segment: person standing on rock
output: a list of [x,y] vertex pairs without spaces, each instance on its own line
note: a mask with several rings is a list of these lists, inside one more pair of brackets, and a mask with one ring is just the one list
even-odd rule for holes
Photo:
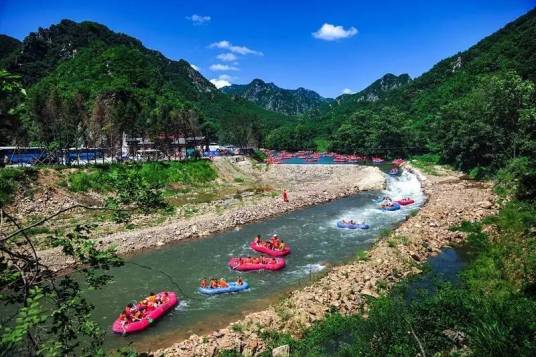
[[285,202],[289,202],[288,195],[288,193],[286,189],[283,192],[283,201]]

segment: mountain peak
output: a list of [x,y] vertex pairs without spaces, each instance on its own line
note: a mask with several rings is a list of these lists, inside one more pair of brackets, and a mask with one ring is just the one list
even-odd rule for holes
[[295,90],[285,89],[279,87],[273,83],[268,83],[260,79],[256,78],[248,84],[242,85],[232,85],[221,89],[222,92],[246,99],[269,110],[289,115],[300,115],[304,113],[318,108],[323,104],[331,100],[324,98],[315,92],[301,87]]
[[370,85],[363,90],[355,94],[351,95],[343,95],[338,98],[352,98],[359,102],[363,101],[368,102],[374,102],[384,97],[386,93],[393,90],[401,87],[407,84],[412,81],[411,77],[406,73],[398,75],[390,73],[385,73],[382,77],[375,81]]

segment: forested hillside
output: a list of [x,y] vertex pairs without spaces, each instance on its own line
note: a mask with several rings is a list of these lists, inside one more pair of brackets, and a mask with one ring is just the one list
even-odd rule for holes
[[2,144],[17,143],[21,144],[34,143],[59,146],[90,145],[114,145],[124,132],[132,135],[149,136],[165,133],[174,134],[183,132],[205,134],[216,140],[243,145],[255,145],[261,140],[265,132],[291,120],[283,115],[267,111],[243,99],[233,98],[219,92],[215,87],[184,60],[172,61],[158,52],[147,49],[138,40],[126,35],[113,32],[104,26],[93,22],[76,23],[67,19],[56,25],[30,34],[18,48],[14,42],[5,38],[0,39],[2,51],[0,62],[9,72],[19,75],[28,94],[16,136],[2,138]]

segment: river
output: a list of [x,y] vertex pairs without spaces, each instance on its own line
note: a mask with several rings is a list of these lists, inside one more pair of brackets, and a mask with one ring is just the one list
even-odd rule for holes
[[[108,349],[126,345],[131,342],[138,350],[151,350],[169,345],[193,333],[202,334],[225,326],[230,322],[237,320],[248,312],[260,310],[277,300],[290,289],[295,289],[324,273],[329,266],[341,264],[355,257],[356,253],[371,246],[382,230],[391,229],[402,221],[425,201],[419,182],[415,176],[405,171],[400,177],[387,177],[387,189],[383,192],[363,192],[356,195],[313,207],[303,209],[260,222],[243,226],[231,231],[215,234],[203,239],[182,242],[128,258],[124,266],[113,270],[114,280],[103,289],[86,293],[87,299],[96,306],[94,317],[107,332],[105,344]],[[292,247],[292,254],[287,257],[287,266],[281,272],[254,272],[241,274],[251,287],[249,291],[238,294],[207,297],[196,293],[199,280],[204,277],[225,277],[232,280],[240,274],[227,268],[227,260],[232,256],[253,255],[248,245],[256,234],[266,237],[276,233]],[[139,334],[125,337],[112,334],[110,330],[112,323],[126,303],[146,296],[151,291],[157,292],[163,290],[178,291],[181,301],[177,308],[145,331]],[[388,195],[396,199],[409,196],[416,200],[415,204],[394,212],[384,212],[377,209],[376,199],[382,195]],[[336,228],[336,221],[345,217],[363,220],[372,227],[368,230],[343,230]]]

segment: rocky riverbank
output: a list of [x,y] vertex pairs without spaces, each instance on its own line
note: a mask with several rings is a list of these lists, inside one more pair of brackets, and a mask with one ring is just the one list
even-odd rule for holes
[[[319,204],[367,190],[381,190],[384,186],[385,180],[380,170],[374,167],[351,165],[275,165],[256,170],[252,169],[249,161],[233,163],[233,168],[239,170],[243,174],[248,172],[251,176],[256,175],[259,181],[269,183],[276,188],[273,195],[249,195],[234,199],[233,202],[213,202],[205,206],[202,213],[189,218],[176,219],[158,226],[117,233],[97,238],[101,247],[112,245],[116,246],[119,254],[124,255],[137,253],[145,249],[160,247],[181,240],[202,237],[305,207]],[[74,262],[66,260],[58,249],[49,249],[38,253],[43,262],[57,271],[64,269]],[[283,202],[281,194],[283,188],[288,190],[289,202]],[[229,165],[229,162],[220,162],[215,165]]]
[[215,356],[219,351],[234,350],[246,356],[255,356],[266,348],[260,334],[265,331],[287,332],[298,337],[316,321],[323,319],[328,312],[334,310],[344,314],[367,313],[367,298],[377,296],[405,277],[420,272],[419,266],[429,257],[438,253],[442,247],[461,243],[465,238],[465,234],[449,231],[449,227],[460,223],[465,220],[474,221],[496,212],[495,197],[491,189],[491,184],[465,180],[460,173],[443,171],[439,176],[424,177],[417,171],[429,200],[416,216],[411,217],[386,238],[378,241],[365,258],[350,264],[334,268],[325,276],[304,289],[295,291],[277,305],[271,306],[263,311],[251,314],[225,328],[206,336],[195,335],[168,348],[154,352],[154,356]]

